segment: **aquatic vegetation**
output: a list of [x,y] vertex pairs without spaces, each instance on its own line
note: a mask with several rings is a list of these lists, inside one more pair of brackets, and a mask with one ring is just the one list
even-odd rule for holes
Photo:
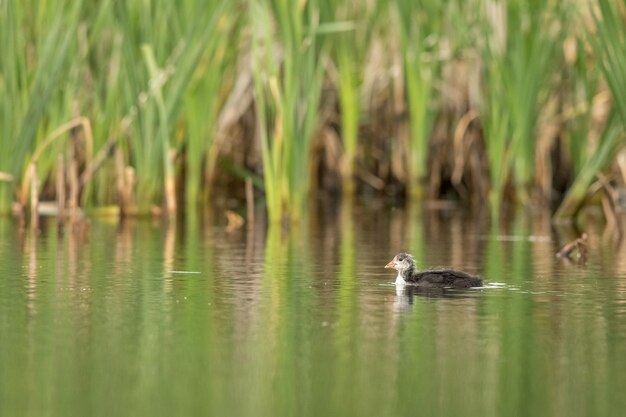
[[[134,151],[132,157],[137,174],[137,200],[140,205],[151,205],[157,203],[160,196],[164,198],[166,210],[170,213],[176,212],[174,157],[182,151],[186,143],[177,143],[176,130],[184,105],[184,97],[195,73],[204,56],[214,58],[219,40],[225,37],[226,28],[217,28],[219,18],[224,8],[224,1],[213,1],[200,4],[189,1],[182,4],[162,2],[156,7],[147,3],[139,4],[133,3],[117,4],[112,12],[121,22],[120,28],[123,39],[122,58],[127,79],[126,87],[131,93],[131,100],[146,95],[140,99],[141,104],[137,108],[137,122],[130,127],[134,138],[129,144]],[[198,157],[203,155],[203,149],[197,147],[198,139],[189,141],[190,166],[196,168],[194,175],[198,175]],[[217,99],[218,90],[206,90],[205,103],[212,103]],[[197,186],[197,177],[192,176],[190,186]],[[136,59],[142,55],[144,65],[137,65]],[[198,190],[188,189],[187,194],[200,194]],[[206,122],[202,120],[190,119],[198,124]],[[152,19],[141,19],[146,15],[152,15]]]
[[545,96],[540,95],[558,56],[555,52],[563,38],[558,25],[560,1],[537,2],[509,1],[507,2],[485,2],[483,25],[486,29],[481,47],[484,64],[486,97],[483,109],[486,147],[489,155],[491,182],[491,206],[497,211],[506,184],[512,173],[518,197],[523,201],[529,199],[530,190],[534,184],[536,149],[537,123]]
[[[626,123],[626,54],[626,29],[624,25],[624,13],[626,9],[626,2],[611,2],[604,0],[598,0],[597,8],[591,9],[594,25],[590,28],[589,41],[597,57],[597,64],[602,73],[610,91],[613,105],[604,128],[592,153],[586,158],[566,196],[555,214],[559,218],[569,218],[575,216],[584,202],[588,190],[598,173],[611,164],[618,150],[623,147],[624,127]],[[585,74],[578,79],[587,79]],[[599,92],[595,98],[601,97]],[[587,145],[587,140],[581,142]],[[595,104],[591,99],[590,103]]]
[[598,0],[598,10],[592,10],[595,26],[592,30],[598,37],[590,37],[590,41],[596,53],[599,66],[611,91],[616,110],[620,116],[622,123],[626,123],[626,55],[622,52],[626,51],[626,29],[624,25],[626,10],[626,4],[624,0],[619,1]]
[[[214,201],[214,195],[243,195],[243,179],[250,179],[261,191],[271,222],[298,221],[304,214],[314,190],[334,193],[341,188],[346,202],[356,193],[435,198],[456,198],[490,206],[495,215],[503,202],[562,204],[556,215],[570,218],[583,204],[587,191],[599,172],[615,167],[626,120],[626,37],[623,1],[594,0],[587,9],[573,2],[387,0],[358,2],[319,0],[184,1],[173,3],[164,0],[90,3],[56,0],[40,5],[28,0],[0,2],[0,145],[0,212],[27,210],[31,192],[40,200],[67,200],[70,193],[82,208],[117,205],[121,214],[176,213],[181,205],[191,208]],[[36,158],[36,175],[27,172],[38,146],[60,128],[78,120],[88,121],[68,129]],[[85,148],[87,129],[92,133],[93,159]],[[622,187],[624,180],[617,174],[608,178]],[[28,178],[40,179],[32,188]]]
[[262,147],[263,170],[269,218],[273,224],[287,219],[298,220],[301,216],[310,185],[310,157],[312,136],[317,122],[317,112],[324,74],[318,36],[321,27],[315,1],[296,3],[276,1],[252,1],[250,17],[253,30],[252,61],[258,129]]
[[379,31],[378,24],[388,17],[383,2],[357,2],[359,3],[327,1],[322,9],[323,13],[337,19],[340,26],[336,25],[330,52],[336,66],[336,73],[335,80],[339,103],[340,125],[340,130],[343,149],[339,168],[342,178],[342,190],[345,198],[350,199],[355,193],[356,169],[359,135],[359,127],[362,116],[362,103],[364,75],[372,39]]
[[[7,212],[19,181],[25,173],[30,155],[49,126],[53,129],[70,118],[70,110],[67,106],[71,98],[64,93],[63,87],[78,74],[72,68],[76,58],[73,54],[77,47],[75,35],[79,25],[82,2],[60,1],[58,7],[49,8],[30,7],[22,2],[9,2],[0,3],[0,46],[3,52],[0,58],[0,134],[0,171],[10,173],[15,180],[10,183],[0,183],[0,211]],[[50,167],[56,160],[56,153],[49,155],[42,155],[39,167]],[[34,39],[20,27],[20,23],[38,28],[38,35],[45,34]]]
[[434,102],[435,98],[435,84],[440,80],[441,62],[445,47],[443,20],[447,11],[446,5],[453,2],[443,2],[403,0],[396,2],[399,27],[406,96],[408,107],[410,137],[408,141],[407,186],[410,195],[416,198],[423,197],[423,182],[426,172],[426,164],[429,140],[437,109]]

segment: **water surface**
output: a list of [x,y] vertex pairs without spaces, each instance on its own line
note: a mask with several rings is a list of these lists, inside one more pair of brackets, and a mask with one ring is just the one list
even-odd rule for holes
[[[560,245],[576,235],[553,230],[547,219],[522,216],[496,227],[466,214],[449,211],[392,211],[370,207],[318,213],[289,232],[258,227],[229,232],[217,221],[192,219],[170,228],[150,220],[118,224],[92,219],[88,228],[59,227],[53,220],[44,223],[38,237],[8,219],[0,220],[0,416],[212,415],[217,416],[399,416],[403,415],[456,416],[620,416],[626,405],[626,268],[623,244],[591,226],[589,262],[584,266],[566,263],[553,256]],[[395,292],[393,272],[381,268],[401,249],[413,253],[420,268],[448,266],[483,275],[490,285],[483,289],[437,293]]]

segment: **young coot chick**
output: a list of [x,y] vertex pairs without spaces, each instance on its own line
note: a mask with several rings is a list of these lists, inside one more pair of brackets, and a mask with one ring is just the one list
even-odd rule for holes
[[447,269],[448,270],[433,270],[418,272],[416,269],[415,262],[412,256],[406,253],[398,253],[384,268],[395,269],[399,272],[395,282],[396,286],[409,285],[414,285],[424,287],[436,287],[441,288],[445,287],[458,288],[462,288],[479,287],[483,285],[482,279],[464,272]]

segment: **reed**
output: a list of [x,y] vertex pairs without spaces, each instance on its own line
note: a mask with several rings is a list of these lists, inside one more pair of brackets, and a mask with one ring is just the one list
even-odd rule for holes
[[234,77],[239,51],[235,48],[229,48],[228,44],[239,40],[242,18],[233,16],[232,9],[225,6],[226,16],[222,15],[214,32],[206,41],[205,46],[206,50],[203,54],[190,85],[189,91],[185,99],[185,114],[187,131],[186,140],[186,156],[185,160],[187,173],[185,180],[186,192],[185,192],[187,207],[192,208],[203,202],[208,201],[210,188],[214,178],[217,164],[218,151],[216,142],[218,133],[217,128],[219,118],[223,108],[224,97],[230,87],[235,82]]
[[590,36],[590,40],[597,57],[598,63],[601,70],[612,94],[615,108],[621,119],[622,123],[626,125],[626,0],[613,1],[603,0],[598,0],[598,10],[591,10],[595,23],[595,32],[598,37]]
[[588,40],[590,27],[585,22],[589,20],[589,9],[580,9],[571,4],[564,22],[567,33],[563,46],[564,63],[563,74],[563,84],[556,87],[562,102],[561,120],[563,135],[566,145],[566,154],[569,158],[573,173],[578,174],[587,162],[597,147],[599,137],[602,133],[608,114],[608,105],[609,99],[603,79],[601,71],[598,71],[596,60],[591,58],[588,52],[589,44]]
[[487,2],[482,14],[484,31],[481,47],[485,78],[485,106],[482,111],[487,151],[489,156],[491,181],[491,206],[497,211],[506,184],[512,173],[517,195],[521,201],[527,201],[534,184],[537,120],[546,96],[541,94],[546,87],[546,81],[551,70],[558,61],[557,46],[561,44],[562,35],[557,24],[560,14],[559,2],[526,2],[514,0],[506,2]]
[[363,84],[368,55],[372,39],[378,31],[378,25],[387,15],[384,2],[373,2],[327,1],[322,10],[330,21],[334,19],[338,21],[335,25],[333,31],[337,32],[333,37],[331,55],[337,70],[335,80],[339,101],[339,109],[343,152],[340,162],[340,171],[342,178],[342,191],[345,198],[349,200],[353,197],[355,190],[355,181],[359,133],[359,127],[362,115],[362,106]]
[[[600,90],[600,83],[601,77],[600,72],[596,71],[595,64],[591,62],[582,54],[576,54],[584,56],[575,58],[574,62],[566,68],[566,73],[568,85],[564,89],[567,96],[563,111],[562,120],[565,130],[564,135],[568,140],[568,154],[571,164],[573,173],[579,173],[591,155],[596,146],[598,130],[602,121],[594,121],[594,111],[597,113],[594,107],[603,105],[602,101],[607,102],[605,91]],[[579,41],[577,49],[582,51],[583,43]],[[606,117],[603,113],[600,117]]]
[[571,187],[555,214],[556,218],[565,219],[574,217],[583,204],[590,186],[595,179],[597,174],[613,162],[616,152],[623,147],[624,127],[626,123],[626,54],[626,2],[612,2],[605,0],[598,0],[597,9],[591,8],[594,25],[589,28],[589,40],[595,53],[597,62],[608,85],[613,101],[613,108],[603,132],[599,138],[597,145],[581,167]]
[[258,1],[251,2],[250,20],[253,34],[252,61],[258,129],[261,140],[264,178],[268,212],[271,223],[278,223],[287,219],[296,221],[301,217],[310,184],[310,146],[317,120],[317,112],[324,73],[318,36],[321,29],[316,1],[290,2],[276,0]]
[[596,178],[597,174],[603,170],[612,160],[617,150],[623,146],[623,140],[624,136],[623,125],[618,121],[616,116],[612,113],[600,138],[598,147],[586,161],[577,174],[574,181],[554,215],[558,219],[570,219],[574,218],[584,203],[586,197],[590,186]]
[[[48,0],[0,1],[0,176],[0,212],[9,212],[12,201],[28,204],[28,168],[37,152],[35,200],[68,195],[70,177],[78,177],[81,206],[121,205],[123,213],[148,212],[156,205],[173,214],[183,200],[189,208],[205,201],[215,177],[262,175],[270,222],[297,221],[304,213],[312,182],[323,175],[311,173],[312,167],[328,166],[332,172],[340,172],[345,196],[354,195],[356,173],[377,191],[407,178],[406,188],[413,199],[424,195],[424,178],[438,178],[443,190],[451,163],[444,149],[463,113],[480,115],[472,124],[478,139],[462,150],[477,153],[460,159],[488,165],[469,174],[489,177],[464,181],[462,169],[452,183],[490,184],[489,197],[494,214],[512,189],[512,199],[526,203],[541,184],[544,194],[551,191],[547,177],[556,175],[545,156],[558,151],[575,178],[557,216],[570,216],[578,209],[595,174],[613,165],[626,122],[626,41],[624,1],[593,0],[589,10],[592,24],[584,25],[586,15],[569,2],[392,0],[379,2],[254,0],[238,2],[210,0],[99,2]],[[88,120],[93,130],[94,159],[87,157],[83,130],[71,128],[42,152],[35,151],[52,133],[76,120]],[[452,99],[448,73],[460,73],[479,60],[480,81]],[[605,84],[611,95],[614,115],[609,122],[594,120],[594,105]],[[560,130],[549,139],[539,136],[549,103]],[[342,147],[317,139],[320,122],[340,132]],[[401,146],[395,145],[393,136],[408,122],[409,132]],[[388,66],[387,62],[401,62],[401,78]],[[577,54],[561,53],[564,45],[574,44]],[[260,155],[242,153],[255,148],[255,141],[260,141]],[[325,164],[310,163],[325,154]],[[224,152],[225,164],[218,164],[219,152]]]
[[357,58],[353,48],[352,48],[347,41],[340,43],[337,58],[338,58],[339,80],[339,93],[341,120],[341,129],[342,139],[344,147],[341,165],[341,172],[343,179],[343,193],[350,198],[354,193],[355,184],[354,186],[356,158],[358,139],[358,129],[360,116],[359,77],[358,73],[359,69],[356,64]]
[[[7,183],[0,183],[0,212],[6,213],[9,209],[16,189],[28,163],[29,155],[35,148],[38,140],[44,136],[46,131],[46,124],[54,114],[53,123],[69,118],[69,108],[60,106],[64,102],[63,87],[71,71],[72,53],[76,46],[75,38],[82,2],[59,2],[59,7],[46,8],[24,2],[7,1],[0,4],[0,46],[3,51],[0,61],[0,128],[2,132],[0,144],[3,150],[0,154],[0,171],[12,174],[14,181]],[[47,35],[45,36],[31,36],[20,27],[20,22],[26,22]],[[41,163],[46,165],[45,156]],[[56,159],[56,153],[51,159]]]
[[449,2],[437,2],[426,0],[396,0],[396,4],[398,17],[406,97],[408,107],[410,136],[408,142],[407,169],[407,183],[408,193],[414,200],[422,197],[424,193],[423,181],[426,173],[428,144],[434,121],[438,108],[434,102],[435,96],[435,85],[441,78],[441,64],[445,41],[443,32],[446,7]]
[[[133,163],[137,172],[137,192],[139,204],[145,207],[139,211],[148,211],[149,205],[158,204],[164,196],[167,210],[171,213],[176,210],[173,156],[179,154],[184,146],[175,136],[175,130],[184,106],[184,98],[195,71],[205,53],[213,54],[219,40],[224,40],[223,34],[217,33],[216,27],[224,2],[220,1],[205,2],[201,5],[189,1],[179,4],[162,1],[158,4],[134,3],[117,4],[114,10],[121,23],[120,27],[125,41],[122,50],[122,58],[127,79],[126,88],[132,92],[131,97],[141,97],[137,108],[137,123],[131,128],[134,140],[130,143]],[[135,58],[143,54],[145,65],[138,65]],[[214,92],[206,101],[214,101],[218,93]],[[195,159],[192,164],[196,169],[199,163]],[[196,139],[190,147],[195,152]],[[153,16],[148,20],[140,18],[147,15]],[[198,191],[187,189],[188,194]],[[191,181],[192,186],[197,186],[197,182]]]
[[[186,1],[175,4],[163,1],[145,2],[103,2],[88,7],[80,2],[52,1],[54,7],[36,7],[25,2],[3,2],[0,14],[0,40],[7,58],[1,60],[0,93],[8,99],[0,103],[5,151],[0,156],[0,171],[10,173],[18,180],[12,184],[0,183],[0,210],[7,211],[30,154],[49,128],[54,128],[78,116],[87,116],[93,121],[96,150],[113,144],[123,150],[124,163],[137,173],[137,199],[146,211],[165,195],[169,211],[175,211],[173,155],[179,154],[186,144],[185,139],[175,137],[189,83],[203,57],[211,65],[205,65],[204,70],[212,71],[218,45],[224,45],[226,36],[236,18],[222,22],[221,31],[217,31],[217,21],[223,10],[224,1],[207,2]],[[82,184],[85,188],[82,192],[88,203],[101,205],[116,201],[115,188],[111,188],[113,169],[105,164],[101,172],[92,172],[95,182]],[[53,171],[60,148],[56,147],[40,157],[37,165],[40,177],[46,178]],[[218,93],[214,88],[202,104],[217,101]],[[191,146],[193,156],[204,155]],[[194,124],[205,124],[204,120],[193,119]],[[199,186],[193,191],[188,194],[200,194]],[[132,138],[128,143],[121,139]]]
[[185,197],[188,206],[192,207],[201,200],[197,197],[203,195],[203,185],[209,184],[214,173],[217,156],[216,148],[217,122],[227,90],[234,82],[232,78],[237,60],[238,48],[228,48],[229,44],[238,42],[242,19],[236,10],[240,7],[237,3],[220,0],[208,3],[202,14],[197,14],[196,2],[189,1],[188,13],[194,16],[196,29],[187,36],[190,51],[182,53],[182,65],[187,73],[173,81],[178,84],[176,105],[171,108],[177,118],[184,117],[187,125],[185,136],[178,148],[186,147],[185,162],[187,170]]

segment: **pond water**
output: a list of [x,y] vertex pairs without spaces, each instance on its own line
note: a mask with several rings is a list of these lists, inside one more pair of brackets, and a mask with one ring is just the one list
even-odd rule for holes
[[[88,227],[61,227],[49,220],[36,237],[9,219],[0,220],[0,416],[162,416],[185,415],[240,416],[505,416],[619,416],[626,407],[626,247],[601,225],[588,227],[590,250],[587,265],[565,263],[553,254],[576,234],[552,229],[547,216],[518,216],[493,228],[487,220],[452,211],[382,209],[373,206],[318,213],[289,232],[257,227],[228,232],[219,219],[187,219],[186,223],[168,227],[148,220],[116,224],[92,218]],[[482,275],[489,284],[486,288],[440,293],[395,292],[394,272],[382,268],[401,249],[413,253],[420,268],[450,266]]]

